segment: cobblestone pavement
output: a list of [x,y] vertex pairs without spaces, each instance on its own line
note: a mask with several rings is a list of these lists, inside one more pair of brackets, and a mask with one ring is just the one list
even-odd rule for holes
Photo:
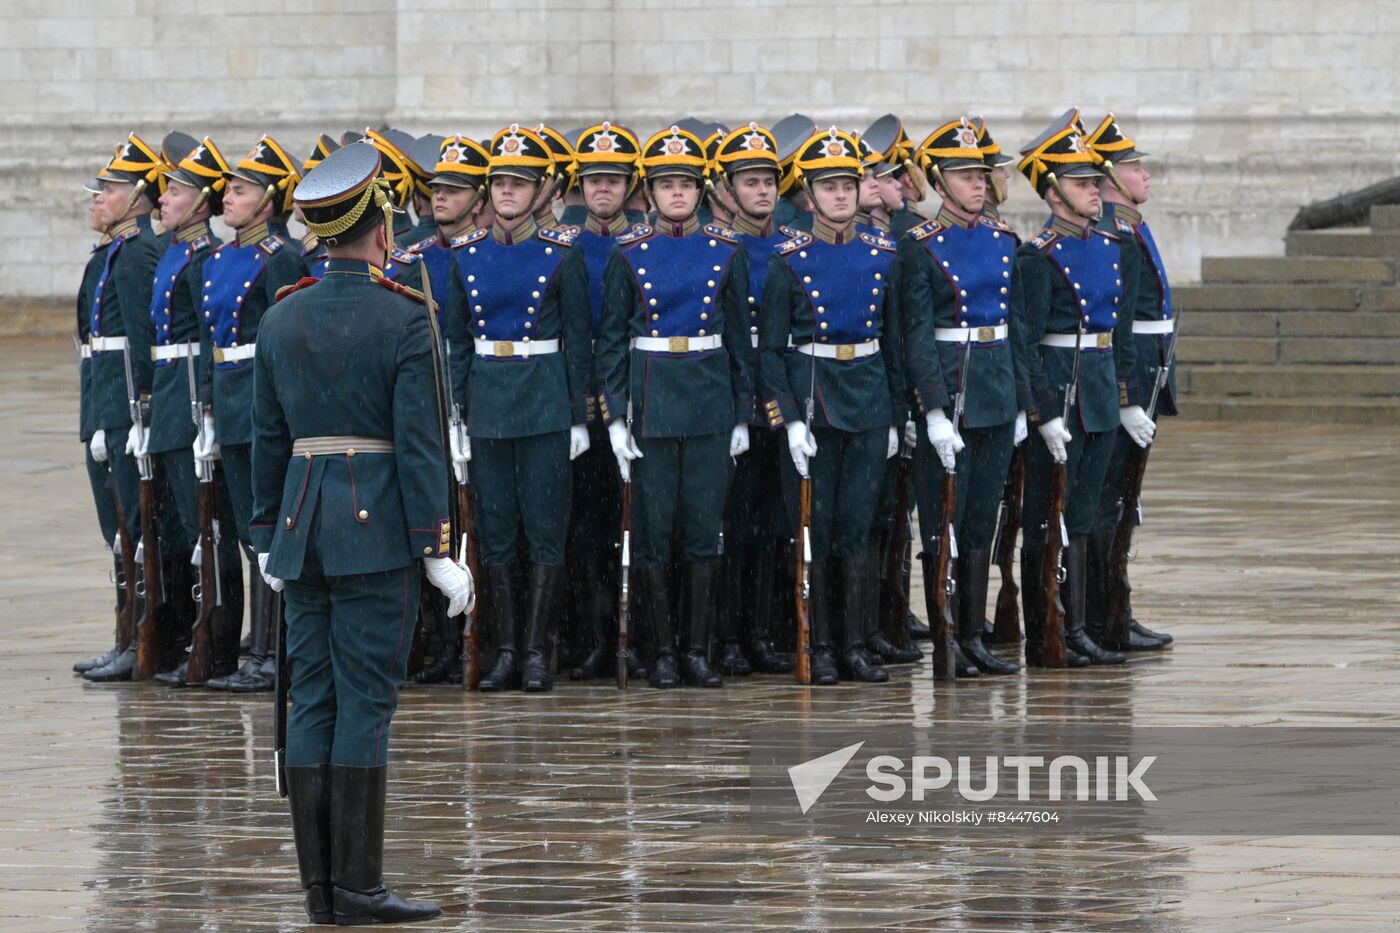
[[[387,864],[389,880],[445,905],[436,929],[560,931],[607,930],[1371,930],[1393,928],[1400,913],[1400,840],[1384,837],[1054,837],[951,844],[756,837],[747,828],[744,730],[760,724],[975,723],[1025,719],[1163,725],[1399,725],[1400,434],[1331,427],[1165,423],[1152,463],[1135,580],[1138,617],[1177,636],[1173,650],[1116,668],[1028,674],[932,689],[928,662],[897,670],[889,685],[804,691],[776,676],[729,682],[723,691],[657,691],[567,684],[545,697],[465,695],[456,687],[405,690],[395,728]],[[71,661],[106,647],[112,597],[76,441],[75,380],[69,349],[57,341],[0,340],[0,500],[5,518],[0,546],[0,706],[0,927],[8,931],[87,929],[218,930],[293,928],[303,923],[286,809],[272,788],[269,700],[133,685],[96,687],[68,673]]]

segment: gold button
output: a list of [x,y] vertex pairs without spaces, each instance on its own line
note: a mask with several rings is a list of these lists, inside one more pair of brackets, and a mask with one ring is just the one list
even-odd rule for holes
[[803,280],[804,284],[810,284],[811,282],[811,277],[809,276],[804,276]]
[[361,509],[358,513],[358,518],[362,521],[367,520],[370,514],[365,510]]
[[309,452],[305,452],[304,456],[307,461],[312,461],[313,455]]
[[432,555],[433,549],[429,546],[425,546],[422,552],[426,555]]
[[347,449],[346,454],[347,457],[354,457],[356,454],[356,449],[352,447]]
[[291,528],[294,520],[290,516],[285,518],[285,527],[289,529]]

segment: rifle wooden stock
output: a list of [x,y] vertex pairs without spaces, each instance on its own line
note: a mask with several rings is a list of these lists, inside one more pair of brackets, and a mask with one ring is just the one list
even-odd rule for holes
[[164,599],[154,479],[140,480],[139,493],[142,556],[141,575],[144,591],[144,614],[137,624],[137,655],[132,675],[135,680],[149,680],[157,671],[159,660],[159,640],[161,620],[164,613]]
[[1016,541],[1020,528],[1025,468],[1025,442],[1014,449],[1006,483],[1003,491],[1001,511],[996,537],[995,561],[1000,573],[1001,583],[996,602],[992,640],[993,644],[1018,644],[1021,640],[1019,610],[1020,592],[1014,573]]
[[913,458],[906,455],[901,443],[895,493],[895,499],[882,577],[884,582],[882,596],[881,630],[885,637],[898,648],[907,649],[913,646],[908,624],[909,596],[903,585],[904,569],[911,542],[911,531],[909,519],[909,503],[913,479]]
[[942,488],[941,521],[937,553],[934,564],[934,603],[936,614],[932,622],[933,664],[935,680],[953,682],[956,678],[956,667],[954,656],[955,621],[952,604],[953,589],[952,556],[955,517],[957,502],[957,475],[955,471],[945,471]]
[[[469,484],[456,483],[456,504],[461,540],[465,541],[465,555],[461,554],[462,544],[458,545],[458,560],[465,560],[474,587],[480,587],[479,562],[479,550],[474,528],[474,514]],[[462,680],[464,689],[471,690],[476,688],[480,678],[479,650],[477,625],[481,595],[478,590],[476,603],[465,615],[463,634],[463,673]]]
[[211,675],[213,646],[212,631],[214,616],[218,610],[219,592],[216,543],[212,527],[217,510],[216,488],[212,480],[198,483],[198,505],[200,550],[198,610],[191,635],[191,645],[186,677],[186,682],[191,685],[205,684]]
[[1111,643],[1128,644],[1130,616],[1128,608],[1131,587],[1128,577],[1128,565],[1147,463],[1151,447],[1144,448],[1128,441],[1125,491],[1108,558],[1106,613],[1106,624]]
[[811,568],[809,547],[811,523],[811,477],[802,477],[800,481],[799,504],[799,526],[795,544],[796,562],[795,584],[796,628],[795,676],[798,684],[811,685],[811,633],[810,628]]
[[130,646],[135,633],[135,616],[137,567],[135,557],[136,547],[130,536],[123,507],[113,484],[111,490],[119,531],[120,578],[115,582],[125,594],[117,616],[117,644],[123,652]]
[[1045,621],[1042,652],[1042,665],[1048,668],[1062,668],[1067,666],[1067,652],[1064,637],[1064,623],[1065,611],[1060,592],[1060,575],[1064,542],[1061,531],[1067,493],[1067,469],[1064,463],[1054,463],[1052,467],[1046,543],[1042,573],[1042,583],[1045,593]]
[[616,685],[619,690],[625,690],[628,685],[628,667],[627,660],[629,651],[631,602],[630,568],[631,564],[631,538],[633,518],[632,501],[632,482],[626,479],[622,482],[621,499],[621,516],[619,540],[619,580],[618,625],[616,652]]

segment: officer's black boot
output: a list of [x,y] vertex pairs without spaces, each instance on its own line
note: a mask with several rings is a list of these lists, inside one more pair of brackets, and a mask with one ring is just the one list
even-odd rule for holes
[[719,560],[700,560],[683,564],[684,584],[686,588],[685,609],[688,647],[682,663],[685,682],[693,686],[721,687],[723,683],[720,673],[711,667],[709,660],[710,636],[716,578],[720,564]]
[[752,555],[751,575],[752,593],[750,597],[753,607],[748,633],[747,648],[752,669],[762,673],[779,674],[792,673],[792,664],[773,649],[771,628],[774,612],[774,584],[777,573],[776,559],[779,551],[760,550]]
[[720,673],[726,676],[749,676],[754,670],[742,647],[743,631],[754,610],[754,601],[758,595],[747,584],[757,555],[751,552],[725,554],[720,560],[719,582],[720,592],[715,602],[721,639],[720,654],[717,666]]
[[331,765],[325,764],[285,768],[287,796],[291,817],[301,883],[305,894],[305,905],[309,919],[316,924],[335,924],[331,887]]
[[1015,673],[1021,669],[1018,664],[1002,660],[985,647],[982,639],[984,627],[991,554],[989,549],[964,550],[959,556],[956,564],[957,592],[957,639],[965,655],[984,674],[1003,675]]
[[368,925],[417,921],[435,918],[442,913],[435,902],[405,900],[384,883],[382,870],[387,768],[331,765],[331,880],[335,923],[339,925]]
[[553,676],[555,626],[560,612],[565,573],[563,565],[531,564],[525,625],[525,638],[526,652],[522,675],[522,689],[526,692],[547,692],[553,689]]
[[680,686],[680,677],[677,666],[673,608],[669,584],[669,567],[663,566],[633,568],[632,573],[637,584],[639,619],[651,634],[654,647],[654,658],[649,671],[648,682],[654,688],[674,688]]
[[[238,693],[266,692],[274,689],[278,660],[275,648],[274,626],[281,624],[283,598],[281,592],[276,592],[265,586],[259,594],[262,638],[261,644],[255,639],[254,650],[244,668],[230,678],[226,689]],[[255,657],[259,663],[253,665]]]
[[490,617],[497,644],[496,659],[491,671],[479,680],[478,689],[482,692],[498,692],[508,690],[514,686],[516,676],[517,640],[518,627],[514,591],[514,563],[480,566],[485,588],[485,610]]
[[810,567],[809,632],[811,685],[836,685],[840,680],[835,655],[831,620],[835,602],[828,561],[814,559]]
[[872,664],[864,649],[866,631],[878,618],[879,609],[878,588],[880,583],[873,559],[867,555],[847,558],[839,562],[841,591],[840,612],[843,635],[841,674],[845,679],[871,683],[887,682],[889,673]]
[[146,599],[136,594],[129,596],[132,601],[132,633],[128,645],[107,664],[87,671],[82,674],[84,679],[96,683],[131,681],[135,665],[139,625],[145,613]]
[[114,569],[112,577],[116,592],[114,644],[101,655],[76,662],[71,669],[76,673],[82,674],[109,664],[121,653],[123,647],[120,643],[120,619],[125,601],[125,592],[121,576],[121,560],[119,555],[113,555]]
[[[1087,588],[1090,612],[1087,626],[1093,639],[1102,647],[1121,652],[1160,650],[1170,642],[1170,636],[1160,636],[1145,629],[1131,617],[1130,594],[1125,600],[1122,618],[1108,619],[1110,600],[1116,582],[1112,578],[1112,546],[1114,530],[1092,532],[1087,539]],[[1092,611],[1095,606],[1100,607],[1098,612]]]
[[1061,586],[1061,595],[1065,608],[1065,638],[1067,646],[1077,653],[1086,657],[1094,664],[1112,664],[1125,662],[1127,658],[1125,654],[1103,648],[1095,642],[1086,630],[1087,598],[1087,552],[1085,538],[1075,537],[1064,550],[1066,579]]

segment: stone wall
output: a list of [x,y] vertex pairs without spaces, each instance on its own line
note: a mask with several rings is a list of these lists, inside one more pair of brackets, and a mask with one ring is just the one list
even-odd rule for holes
[[[204,0],[198,5],[162,0],[8,0],[0,30],[0,189],[0,298],[66,296],[73,290],[90,236],[85,227],[81,183],[130,129],[154,141],[169,127],[211,136],[239,154],[264,130],[304,153],[316,133],[387,121],[415,132],[489,131],[509,121],[547,120],[565,128],[606,115],[644,131],[686,112],[721,119],[774,119],[799,108],[819,121],[859,127],[888,109],[899,112],[916,135],[959,113],[983,113],[1008,150],[1029,139],[1066,106],[1079,105],[1091,122],[1110,107],[1153,157],[1155,199],[1149,209],[1176,278],[1195,279],[1201,254],[1279,254],[1284,226],[1299,204],[1398,174],[1396,45],[1400,38],[1400,0],[840,0],[708,0]],[[1022,183],[1007,212],[1023,229],[1037,225],[1044,212]]]

